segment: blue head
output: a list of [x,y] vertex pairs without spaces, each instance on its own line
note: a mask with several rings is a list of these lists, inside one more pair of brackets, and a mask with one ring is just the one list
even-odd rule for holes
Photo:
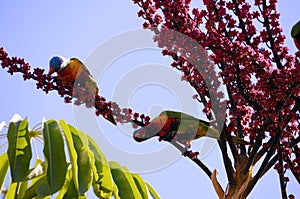
[[57,72],[63,69],[68,63],[67,59],[61,56],[56,56],[52,57],[49,63],[50,67],[48,75],[51,75],[52,73]]

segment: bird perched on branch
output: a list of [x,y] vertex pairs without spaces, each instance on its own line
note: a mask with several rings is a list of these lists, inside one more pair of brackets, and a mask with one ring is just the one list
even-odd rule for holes
[[[75,58],[68,59],[61,56],[55,56],[51,58],[50,62],[50,66],[48,74],[49,76],[56,72],[59,79],[65,82],[73,84],[79,85],[84,88],[94,97],[97,95],[99,90],[96,82],[88,69],[79,59]],[[112,114],[109,114],[104,117],[112,123],[116,125],[116,123]],[[96,98],[92,99],[93,100]]]
[[298,49],[299,51],[300,49],[300,21],[299,21],[292,27],[291,34],[291,35],[295,44],[295,45]]
[[[221,138],[220,137],[220,133],[217,129],[210,127],[211,122],[206,121],[202,120],[190,115],[180,112],[167,110],[160,113],[159,116],[150,121],[150,124],[144,127],[137,130],[133,133],[133,137],[137,142],[141,142],[147,140],[152,137],[159,136],[159,140],[163,140],[171,142],[174,138],[178,142],[184,145],[188,148],[191,146],[191,142],[194,140],[205,136],[217,139]],[[240,144],[248,144],[247,142],[240,138],[232,136],[233,142]]]
[[90,92],[95,94],[96,96],[98,93],[98,87],[96,82],[93,78],[89,70],[88,69],[79,59],[75,58],[67,59],[61,56],[54,56],[50,61],[50,67],[48,75],[50,75],[56,72],[59,79],[66,82],[78,84],[86,89]]

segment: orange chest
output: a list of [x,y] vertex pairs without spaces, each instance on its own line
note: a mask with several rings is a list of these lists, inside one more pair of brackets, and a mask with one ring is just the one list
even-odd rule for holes
[[81,69],[81,65],[79,64],[73,63],[75,62],[70,62],[70,64],[69,64],[61,71],[57,72],[59,78],[64,81],[69,82],[74,82],[78,76],[78,74],[79,76],[82,70]]

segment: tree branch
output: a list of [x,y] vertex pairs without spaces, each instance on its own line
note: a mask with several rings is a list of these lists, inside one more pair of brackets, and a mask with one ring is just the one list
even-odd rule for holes
[[[268,39],[270,43],[270,48],[274,57],[275,62],[278,68],[281,69],[283,68],[283,66],[280,60],[279,56],[275,50],[275,43],[271,29],[269,20],[266,16],[264,19],[264,25],[266,28],[268,35]],[[266,0],[263,0],[263,10],[266,10],[267,9],[267,5]],[[270,16],[269,14],[268,16]]]
[[249,156],[243,169],[242,168],[242,173],[245,174],[247,173],[250,167],[253,163],[254,158],[255,158],[259,148],[261,147],[262,143],[263,134],[266,130],[270,124],[271,122],[271,118],[269,117],[268,116],[263,126],[259,132],[256,138],[256,140],[253,146],[253,148]]
[[[203,164],[201,160],[200,160],[196,157],[186,156],[188,157],[200,167],[206,174],[210,179],[212,174],[212,173],[208,167],[204,164]],[[175,147],[183,154],[187,153],[188,152],[186,148],[183,147],[174,140],[173,139],[170,143]]]
[[211,179],[212,182],[215,190],[219,198],[219,199],[223,199],[224,195],[224,191],[220,185],[216,177],[217,173],[217,170],[215,169],[212,174]]
[[280,167],[278,170],[280,184],[282,197],[284,199],[289,199],[287,198],[286,185],[284,179],[283,163],[282,154],[282,145],[281,147],[278,139],[279,150],[278,148],[278,155]]
[[262,176],[268,164],[270,159],[273,155],[275,153],[276,147],[279,141],[280,135],[280,130],[278,130],[270,147],[267,154],[260,167],[258,171],[251,181],[250,182],[247,188],[244,193],[245,198],[252,190],[258,181]]
[[[238,137],[242,138],[244,137],[243,135],[241,121],[241,117],[240,119],[237,115],[237,107],[236,107],[237,105],[232,96],[231,92],[228,92],[228,94],[231,106],[231,109],[233,113],[233,115],[237,125]],[[246,154],[246,150],[245,145],[240,145],[241,149],[241,155],[245,156]],[[229,91],[230,90],[229,85],[225,85],[227,86],[227,90]]]
[[222,130],[221,135],[221,139],[218,143],[221,150],[224,164],[228,180],[230,185],[236,185],[236,182],[234,178],[234,171],[231,160],[230,159],[228,155],[227,150],[226,142],[224,130]]

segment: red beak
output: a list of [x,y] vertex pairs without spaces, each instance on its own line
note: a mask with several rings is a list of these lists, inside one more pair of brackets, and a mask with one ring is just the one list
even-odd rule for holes
[[49,68],[48,76],[49,76],[55,72],[54,68],[52,67]]

